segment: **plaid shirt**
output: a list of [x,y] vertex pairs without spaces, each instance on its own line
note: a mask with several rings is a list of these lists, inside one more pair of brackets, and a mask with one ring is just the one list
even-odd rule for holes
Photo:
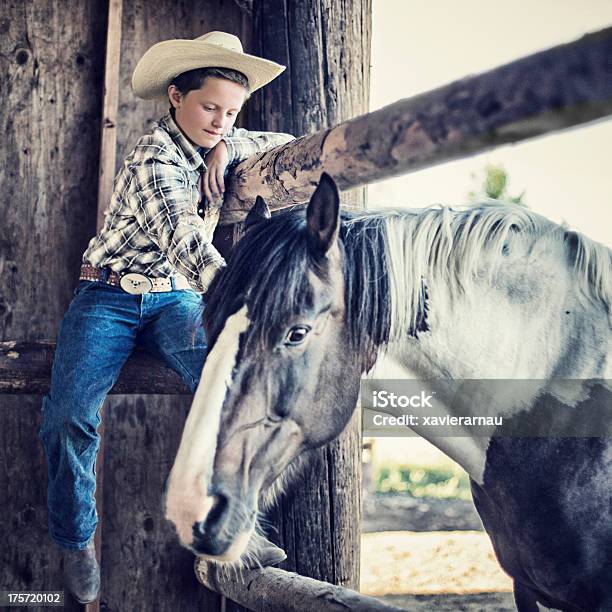
[[[153,277],[174,276],[177,272],[186,276],[192,285],[200,290],[206,290],[219,268],[226,263],[212,244],[213,233],[219,217],[220,207],[200,200],[199,178],[206,167],[203,157],[207,151],[190,144],[169,113],[152,126],[151,133],[142,137],[128,156],[114,182],[114,190],[101,232],[91,240],[83,256],[83,263],[98,267],[107,267],[119,273],[137,272]],[[229,153],[229,167],[257,154],[289,142],[293,137],[287,134],[253,132],[233,127],[224,139]]]

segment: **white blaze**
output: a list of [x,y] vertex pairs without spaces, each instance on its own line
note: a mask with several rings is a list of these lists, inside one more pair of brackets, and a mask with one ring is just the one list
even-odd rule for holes
[[192,544],[192,530],[194,523],[205,521],[214,499],[208,496],[208,488],[211,479],[222,407],[231,381],[239,346],[240,335],[247,330],[249,323],[246,304],[237,312],[228,318],[212,350],[207,357],[188,417],[185,424],[180,445],[168,482],[166,502],[166,518],[174,524],[179,538],[183,545],[188,546]]

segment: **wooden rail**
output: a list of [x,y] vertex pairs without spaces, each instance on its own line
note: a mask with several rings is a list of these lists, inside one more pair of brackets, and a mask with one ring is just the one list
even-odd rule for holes
[[612,114],[612,26],[569,43],[526,57],[476,76],[471,76],[415,97],[401,101],[290,143],[280,148],[250,159],[237,166],[227,188],[220,224],[229,224],[244,220],[257,195],[262,195],[273,210],[308,201],[323,170],[332,175],[342,190],[357,187],[397,175],[419,170],[436,164],[482,152],[492,148],[588,122]]
[[230,571],[219,571],[216,566],[199,560],[196,564],[196,576],[203,585],[227,597],[233,601],[255,612],[311,612],[315,610],[319,612],[399,612],[400,608],[387,605],[374,598],[362,595],[355,591],[276,568],[248,571],[237,574]]
[[[44,394],[49,390],[51,369],[56,344],[50,341],[28,342],[5,341],[0,343],[0,394]],[[136,351],[124,367],[120,377],[110,393],[117,394],[191,394],[178,375],[156,358],[143,351]]]

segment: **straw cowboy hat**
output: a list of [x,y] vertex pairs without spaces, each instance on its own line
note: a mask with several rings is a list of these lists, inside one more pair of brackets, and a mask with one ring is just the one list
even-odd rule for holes
[[255,56],[244,53],[239,38],[228,33],[217,31],[212,31],[193,40],[183,39],[166,40],[152,46],[142,57],[135,68],[132,78],[132,89],[138,97],[149,99],[167,96],[167,89],[173,79],[180,74],[193,69],[209,67],[218,67],[236,70],[244,74],[249,81],[249,90],[253,92],[268,83],[284,71],[285,67],[274,62]]

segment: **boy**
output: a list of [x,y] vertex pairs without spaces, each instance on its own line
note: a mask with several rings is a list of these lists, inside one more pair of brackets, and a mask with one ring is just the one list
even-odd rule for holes
[[[101,580],[93,542],[97,519],[95,504],[95,460],[99,445],[98,425],[101,405],[135,346],[142,346],[160,356],[195,391],[206,354],[206,341],[199,321],[203,304],[200,292],[204,292],[224,261],[211,243],[220,208],[226,168],[251,156],[283,144],[294,138],[286,134],[256,133],[232,127],[248,94],[274,79],[285,67],[243,52],[239,38],[222,32],[212,32],[194,40],[171,40],[158,43],[146,52],[135,69],[132,85],[137,96],[147,99],[167,95],[172,108],[135,146],[118,174],[103,228],[84,252],[79,284],[59,331],[50,392],[43,400],[43,419],[40,435],[45,449],[49,471],[48,503],[50,535],[63,550],[65,585],[81,604],[96,600]],[[284,552],[264,539],[259,560],[265,566],[284,560]]]

